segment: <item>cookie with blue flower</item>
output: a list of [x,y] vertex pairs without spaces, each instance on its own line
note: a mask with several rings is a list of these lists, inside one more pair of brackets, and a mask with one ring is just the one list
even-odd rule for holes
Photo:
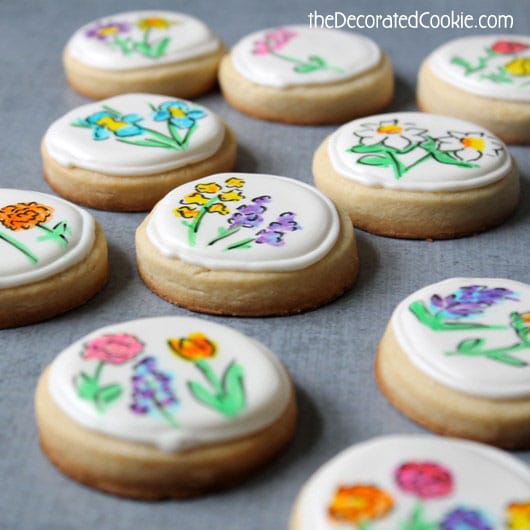
[[71,87],[78,92],[93,99],[100,99],[132,92],[142,92],[161,93],[180,98],[194,98],[211,90],[216,85],[218,65],[225,51],[222,41],[201,21],[191,16],[171,11],[146,10],[120,13],[95,20],[78,29],[69,40],[63,52],[63,60],[66,77]]
[[54,122],[47,131],[42,142],[44,176],[52,188],[59,194],[75,202],[96,208],[119,211],[148,210],[170,190],[179,185],[215,172],[231,170],[236,162],[236,137],[220,117],[203,106],[185,100],[150,94],[128,94],[76,108]]
[[384,395],[398,410],[429,429],[445,435],[472,439],[507,448],[530,448],[530,284],[503,278],[452,278],[425,287],[408,296],[395,309],[379,346],[376,363],[377,382]]

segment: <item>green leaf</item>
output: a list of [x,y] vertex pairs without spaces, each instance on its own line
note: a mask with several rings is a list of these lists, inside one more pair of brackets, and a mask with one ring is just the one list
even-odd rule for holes
[[96,379],[83,372],[81,372],[78,377],[77,391],[80,398],[89,400],[93,401],[98,389],[98,383]]
[[477,353],[481,350],[483,345],[485,344],[485,340],[481,338],[474,339],[470,339],[462,341],[458,346],[457,349],[459,353]]
[[217,396],[212,394],[199,383],[191,381],[187,383],[190,391],[197,400],[208,406],[218,410],[221,405]]
[[228,231],[227,229],[221,226],[222,227],[218,227],[218,236],[224,236]]
[[135,141],[123,139],[119,139],[118,141],[124,143],[141,146],[150,147],[156,147],[168,149],[178,150],[176,146],[171,145],[164,143],[158,141],[153,139],[151,140],[148,139],[144,140],[137,140]]
[[449,153],[451,152],[444,152],[434,149],[431,152],[432,156],[439,162],[445,164],[455,165],[460,167],[471,168],[475,168],[480,167],[478,164],[462,161],[456,158]]
[[246,399],[244,385],[244,371],[241,365],[234,362],[230,364],[223,377],[223,387],[225,391],[225,396],[222,401],[223,403],[222,413],[229,417],[235,417],[246,407]]
[[162,56],[165,52],[170,42],[170,37],[166,37],[157,43],[152,50],[152,56],[157,58]]
[[297,65],[294,69],[295,72],[300,73],[309,73],[318,70],[319,68],[311,63],[306,63],[308,64],[303,64]]
[[325,60],[320,57],[315,55],[308,56],[311,63],[320,68],[326,66],[326,64]]
[[103,402],[107,405],[114,401],[120,397],[123,391],[121,385],[117,384],[112,384],[101,388],[97,393],[96,399]]
[[151,57],[152,55],[151,49],[150,45],[143,42],[138,42],[134,43],[134,48],[140,53],[148,57]]
[[387,156],[377,155],[372,156],[366,155],[358,159],[358,163],[366,165],[385,167],[392,165],[392,161]]
[[392,148],[390,148],[380,143],[372,145],[364,145],[358,144],[360,145],[353,146],[347,150],[347,152],[364,153],[385,153],[389,151],[396,151]]

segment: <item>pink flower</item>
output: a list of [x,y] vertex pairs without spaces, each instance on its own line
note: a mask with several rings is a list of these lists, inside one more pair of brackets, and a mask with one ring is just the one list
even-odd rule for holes
[[114,364],[123,364],[136,356],[142,352],[144,348],[144,344],[138,340],[135,336],[127,334],[116,334],[114,335],[105,335],[91,340],[86,344],[83,356],[84,360],[97,359],[103,362]]
[[524,50],[529,47],[525,43],[521,43],[513,41],[496,41],[492,46],[492,50],[499,54],[511,54],[519,52]]
[[297,33],[285,28],[279,28],[277,29],[266,33],[263,40],[259,40],[254,43],[255,44],[253,54],[260,55],[266,55],[272,51],[282,49],[287,42],[297,35]]
[[398,468],[395,475],[396,480],[400,488],[405,491],[413,494],[423,499],[427,499],[449,495],[452,491],[453,485],[452,475],[448,469],[438,464],[431,462],[407,462]]

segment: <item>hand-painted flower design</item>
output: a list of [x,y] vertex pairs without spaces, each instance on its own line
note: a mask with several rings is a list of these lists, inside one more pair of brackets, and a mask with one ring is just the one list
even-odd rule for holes
[[105,335],[92,339],[86,343],[83,358],[86,360],[96,359],[103,362],[113,364],[122,364],[130,360],[140,354],[144,350],[144,345],[138,338],[133,335],[127,334],[112,334],[110,335]]
[[79,118],[71,124],[78,127],[87,127],[92,129],[92,138],[97,141],[110,139],[113,135],[120,138],[124,138],[141,135],[145,132],[144,128],[138,124],[143,118],[137,114],[122,115],[106,110],[90,115],[84,119]]
[[205,196],[198,192],[194,192],[185,196],[180,202],[183,204],[203,205],[208,203],[209,199],[209,198]]
[[328,509],[328,513],[331,518],[338,522],[345,522],[355,524],[371,521],[382,518],[390,512],[394,505],[392,497],[385,491],[375,486],[360,484],[356,484],[351,486],[339,486],[336,491],[331,501]]
[[515,41],[498,40],[491,47],[492,50],[498,54],[513,54],[528,49],[529,46],[527,44]]
[[199,214],[199,210],[194,208],[191,208],[187,206],[181,206],[183,207],[174,208],[173,213],[176,217],[181,217],[185,219],[192,219],[198,216]]
[[508,505],[507,510],[507,521],[506,521],[508,530],[530,530],[530,499],[525,502],[514,502]]
[[504,67],[510,74],[514,76],[518,76],[522,77],[530,75],[530,58],[519,57],[507,63]]
[[122,34],[129,32],[131,28],[130,24],[123,22],[114,22],[112,21],[106,22],[98,21],[96,25],[90,28],[84,33],[87,38],[93,38],[101,41],[105,41],[117,35]]
[[172,25],[176,23],[174,21],[170,21],[164,18],[160,17],[146,17],[148,18],[143,18],[139,20],[137,24],[138,28],[144,31],[154,28],[157,29],[168,29]]
[[282,49],[291,39],[297,36],[297,33],[289,29],[281,27],[265,33],[264,38],[255,42],[254,45],[254,49],[252,53],[256,55],[266,55],[273,51]]
[[440,530],[494,530],[493,526],[487,519],[484,514],[477,510],[460,507],[453,510],[445,516],[440,525]]
[[395,478],[398,485],[403,491],[410,493],[422,499],[429,499],[446,496],[452,492],[453,486],[453,480],[450,471],[445,467],[439,464],[432,462],[419,462],[411,461],[403,464],[395,471]]
[[405,149],[412,145],[419,144],[425,141],[427,130],[416,126],[411,123],[400,123],[398,119],[379,120],[379,123],[369,122],[361,124],[361,129],[354,133],[360,140],[361,145],[371,146],[381,144],[399,150]]
[[230,212],[229,208],[224,204],[220,203],[215,203],[208,207],[207,210],[208,213],[217,213],[224,216],[229,214]]
[[265,244],[277,247],[284,246],[286,241],[283,238],[285,233],[303,229],[295,220],[296,213],[291,212],[283,212],[276,220],[269,224],[267,228],[259,231],[255,240],[256,244]]
[[0,222],[7,228],[14,231],[31,229],[40,224],[45,222],[53,214],[54,209],[50,206],[32,201],[25,203],[19,203],[3,206],[0,210]]
[[271,203],[271,196],[260,196],[252,199],[251,203],[242,205],[238,207],[236,212],[228,219],[228,223],[233,227],[255,228],[259,226],[264,220],[261,214],[263,214],[266,210],[265,204]]
[[176,100],[162,103],[155,112],[154,117],[154,121],[168,121],[179,129],[189,129],[196,125],[197,120],[206,117],[206,112],[200,109],[190,109],[189,105],[182,101]]
[[228,178],[225,182],[226,186],[230,188],[240,188],[244,186],[245,182],[241,179],[234,177],[230,177],[232,178]]
[[493,136],[484,132],[477,131],[473,132],[448,131],[448,136],[438,138],[438,143],[437,148],[443,152],[451,152],[454,156],[463,161],[468,162],[478,160],[484,156],[489,157],[498,157],[504,150],[503,144]]
[[217,352],[217,348],[214,342],[209,339],[206,335],[200,332],[194,332],[196,333],[191,333],[186,337],[175,339],[168,339],[168,344],[172,352],[187,361],[195,362],[201,359],[206,359],[213,358]]
[[[218,184],[214,182],[210,182],[212,183],[204,183],[196,185],[195,188],[198,192],[205,193],[210,193],[208,194],[215,193],[221,191],[222,187]],[[241,181],[239,181],[244,183],[239,186],[239,187],[243,186],[245,182]],[[232,179],[228,179],[227,181],[228,183],[228,180],[234,180]]]

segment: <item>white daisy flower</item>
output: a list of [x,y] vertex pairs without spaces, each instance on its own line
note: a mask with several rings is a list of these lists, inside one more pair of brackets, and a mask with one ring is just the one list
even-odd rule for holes
[[425,141],[425,135],[427,130],[416,127],[411,123],[406,123],[400,124],[398,119],[392,120],[383,120],[378,123],[365,123],[361,125],[362,129],[354,133],[360,140],[360,144],[368,146],[380,144],[400,150],[404,149],[412,145],[416,145]]
[[465,162],[471,162],[479,159],[483,156],[492,157],[497,157],[504,149],[503,144],[493,136],[483,132],[470,132],[448,131],[449,136],[439,137],[437,146],[438,150],[446,152],[452,152],[454,156]]

